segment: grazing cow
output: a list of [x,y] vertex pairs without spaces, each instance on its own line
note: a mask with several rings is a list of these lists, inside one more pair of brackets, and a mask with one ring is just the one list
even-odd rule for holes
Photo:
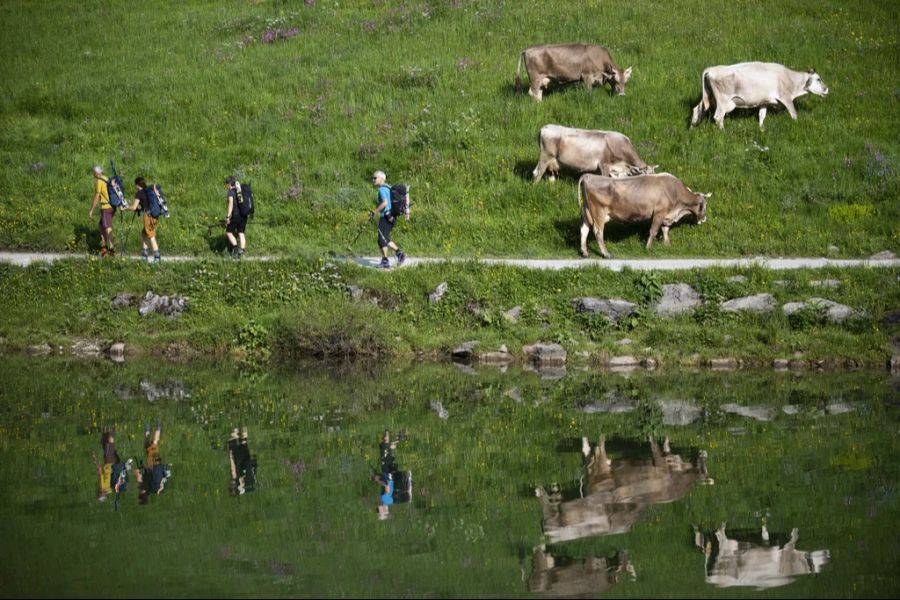
[[806,72],[795,71],[776,63],[749,62],[730,65],[715,66],[705,69],[702,76],[702,100],[693,108],[691,126],[695,126],[710,108],[711,96],[716,106],[714,119],[720,128],[724,128],[724,116],[736,108],[759,108],[758,118],[761,129],[769,106],[775,107],[780,103],[786,108],[792,119],[796,120],[797,114],[793,101],[808,92],[825,97],[830,92],[819,75],[812,69]]
[[607,591],[622,579],[622,571],[629,572],[631,580],[635,579],[634,568],[629,561],[627,552],[619,550],[614,557],[592,556],[586,559],[573,559],[564,555],[557,565],[557,558],[548,552],[545,545],[540,545],[533,548],[532,563],[532,572],[528,582],[529,591],[551,597],[577,597],[590,594],[594,595]]
[[680,455],[672,454],[666,437],[662,449],[652,437],[650,443],[653,456],[652,464],[639,460],[609,460],[605,448],[605,438],[601,435],[599,443],[592,451],[586,437],[582,441],[582,452],[585,458],[585,476],[581,479],[580,497],[564,502],[558,488],[552,488],[549,494],[542,486],[535,490],[542,501],[544,534],[553,543],[595,535],[606,535],[627,532],[637,520],[643,507],[650,504],[671,502],[685,495],[695,481],[711,483],[706,466],[706,452],[700,452],[696,465],[683,461]]
[[598,172],[605,176],[619,177],[642,174],[653,174],[658,165],[648,166],[638,154],[629,138],[619,132],[579,129],[552,124],[541,127],[538,138],[540,151],[539,161],[533,172],[533,181],[537,182],[549,168],[551,181],[562,167],[581,173]]
[[610,221],[625,223],[635,223],[651,220],[650,234],[646,246],[648,250],[661,227],[665,244],[671,243],[668,236],[669,228],[687,214],[692,214],[699,225],[705,221],[707,202],[711,194],[696,193],[687,188],[677,177],[664,173],[623,178],[613,178],[587,174],[581,177],[578,184],[578,200],[582,211],[581,242],[581,255],[587,258],[587,239],[589,231],[593,229],[602,257],[612,258],[605,245],[603,237],[605,224]]
[[795,545],[798,539],[798,528],[793,528],[789,542],[781,546],[769,546],[769,534],[764,524],[761,531],[762,545],[729,539],[723,525],[714,533],[718,548],[714,556],[712,542],[695,530],[695,542],[706,554],[705,581],[718,587],[755,586],[757,590],[782,586],[793,582],[798,576],[813,573],[820,573],[830,558],[830,553],[827,549],[810,552],[796,550]]
[[608,50],[601,45],[576,43],[578,44],[552,44],[531,46],[522,52],[516,70],[516,92],[521,93],[522,87],[520,73],[523,60],[530,80],[529,94],[539,102],[542,98],[542,89],[552,81],[563,83],[583,81],[589,92],[596,82],[602,85],[609,81],[615,94],[625,95],[625,85],[632,73],[632,67],[623,70],[618,68],[613,61]]

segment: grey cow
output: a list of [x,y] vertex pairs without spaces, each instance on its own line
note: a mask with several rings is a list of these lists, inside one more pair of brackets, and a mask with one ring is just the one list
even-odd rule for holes
[[602,85],[610,81],[614,93],[625,95],[625,85],[632,73],[631,67],[624,70],[617,68],[607,48],[595,44],[573,43],[571,44],[551,44],[531,46],[522,52],[516,70],[516,89],[519,94],[522,88],[520,73],[523,61],[530,80],[529,94],[539,102],[542,98],[542,89],[552,81],[562,84],[581,80],[589,91],[596,84]]
[[803,72],[793,70],[776,63],[749,62],[709,67],[702,72],[702,98],[692,111],[691,126],[695,126],[710,108],[713,100],[716,106],[713,118],[720,128],[724,128],[724,116],[736,108],[759,108],[758,118],[761,129],[769,106],[774,107],[780,104],[786,108],[792,119],[796,120],[797,114],[793,100],[808,93],[825,96],[830,92],[819,75],[813,70]]
[[541,128],[538,138],[540,150],[540,159],[533,172],[533,181],[538,182],[548,169],[552,181],[562,166],[580,173],[591,172],[598,172],[605,176],[619,177],[655,173],[656,165],[649,167],[638,154],[629,138],[619,132],[581,129],[549,124]]

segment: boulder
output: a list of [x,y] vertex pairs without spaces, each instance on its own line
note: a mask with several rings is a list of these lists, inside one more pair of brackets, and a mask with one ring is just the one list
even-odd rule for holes
[[776,369],[782,370],[787,369],[789,365],[789,361],[786,359],[781,358],[772,360],[772,367]]
[[621,356],[614,356],[609,358],[605,363],[608,368],[624,368],[640,366],[641,362],[638,358],[628,355],[623,355]]
[[680,315],[691,311],[702,303],[701,295],[696,290],[686,283],[676,283],[674,284],[667,284],[662,286],[662,296],[654,308],[656,314],[664,317]]
[[664,424],[672,426],[686,426],[698,420],[702,413],[702,409],[693,402],[688,400],[676,399],[659,399],[658,403],[662,412]]
[[139,304],[138,311],[141,316],[145,316],[151,313],[158,313],[173,318],[180,316],[187,306],[188,301],[188,297],[175,295],[169,296],[159,295],[149,290]]
[[518,305],[504,312],[503,315],[504,319],[512,323],[517,323],[519,320],[521,315],[522,307],[521,305]]
[[473,340],[474,341],[468,341],[461,344],[452,350],[452,357],[455,359],[470,359],[474,353],[474,349],[478,342]]
[[900,309],[895,309],[887,311],[883,314],[879,320],[879,323],[883,325],[892,325],[900,322]]
[[771,294],[767,293],[758,294],[732,299],[721,304],[721,309],[728,312],[736,312],[745,311],[759,313],[764,313],[773,310],[776,305],[776,300]]
[[440,300],[448,290],[448,283],[445,281],[437,285],[433,292],[429,294],[428,298],[430,302],[436,302]]
[[736,369],[741,365],[738,359],[731,357],[726,357],[724,358],[711,358],[706,361],[707,366],[716,370],[727,370]]
[[616,344],[621,346],[630,345],[634,342],[629,338],[624,338],[617,341]]
[[869,260],[877,261],[878,260],[892,260],[896,258],[895,254],[889,250],[885,250],[872,255],[869,258]]
[[858,313],[853,308],[827,299],[814,297],[809,299],[805,302],[791,302],[783,305],[782,310],[786,315],[790,315],[802,309],[811,308],[824,312],[829,321],[838,324],[842,323]]
[[507,365],[515,360],[513,356],[507,352],[502,352],[498,351],[496,352],[487,352],[478,354],[478,358],[481,363],[499,365]]
[[40,344],[27,346],[26,349],[26,353],[32,355],[43,355],[50,354],[54,349],[47,343],[45,342]]
[[601,314],[609,321],[614,322],[635,312],[639,306],[635,303],[620,299],[603,299],[592,297],[573,298],[572,305],[576,312],[594,314]]
[[84,340],[79,340],[70,347],[74,355],[85,357],[90,357],[99,356],[102,351],[101,346],[95,342]]
[[118,362],[124,361],[125,355],[125,344],[120,342],[111,344],[109,351],[109,355],[112,360]]
[[531,360],[536,366],[561,366],[565,364],[567,354],[565,349],[561,345],[554,343],[548,343],[538,342],[523,347],[523,351]]
[[772,407],[760,405],[752,406],[744,406],[732,403],[720,406],[722,411],[762,421],[770,421],[776,414],[776,410]]
[[741,284],[745,283],[749,280],[746,276],[738,274],[738,275],[729,276],[727,279],[728,281]]
[[118,309],[127,307],[133,305],[137,297],[133,294],[128,292],[119,292],[110,302],[112,308]]
[[439,418],[445,420],[449,418],[449,412],[442,404],[439,400],[432,400],[430,404],[431,409],[434,410]]

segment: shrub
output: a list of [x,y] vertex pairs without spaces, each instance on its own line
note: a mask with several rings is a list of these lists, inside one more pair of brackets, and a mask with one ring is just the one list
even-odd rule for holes
[[387,352],[388,347],[383,328],[378,326],[383,315],[374,309],[347,304],[339,310],[325,310],[321,308],[315,308],[301,312],[295,312],[285,315],[277,325],[274,335],[274,346],[277,354],[283,358],[296,358],[305,357],[350,359],[364,357],[376,357]]

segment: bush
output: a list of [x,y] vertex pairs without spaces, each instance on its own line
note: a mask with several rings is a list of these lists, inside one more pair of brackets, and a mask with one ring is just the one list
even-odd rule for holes
[[283,358],[302,358],[306,357],[351,359],[363,357],[375,357],[387,353],[388,347],[384,333],[386,329],[379,326],[382,316],[376,309],[369,309],[348,304],[339,310],[326,311],[321,308],[311,309],[301,313],[292,313],[284,316],[276,326],[274,347],[277,354]]

